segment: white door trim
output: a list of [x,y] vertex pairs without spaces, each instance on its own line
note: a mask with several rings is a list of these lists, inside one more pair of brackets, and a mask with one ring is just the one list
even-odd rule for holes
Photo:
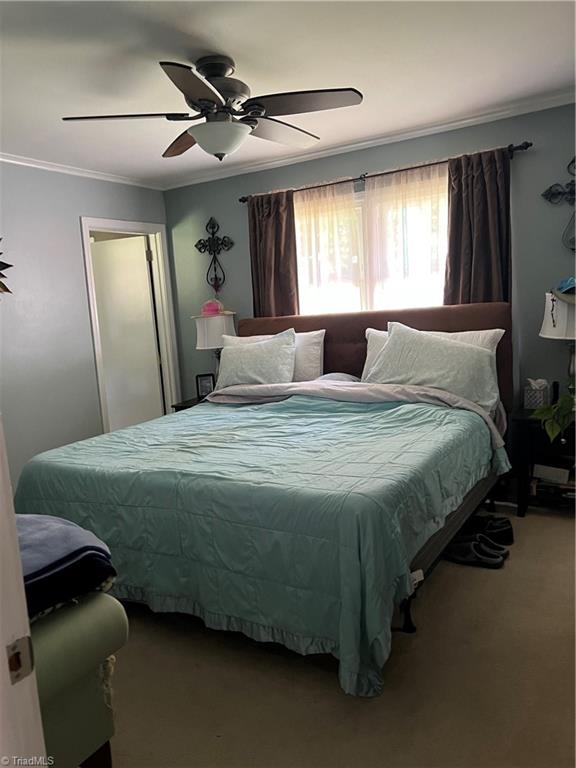
[[90,244],[90,231],[106,231],[138,235],[148,235],[154,247],[154,258],[152,262],[161,361],[165,400],[165,411],[169,414],[171,405],[180,400],[179,369],[175,327],[166,231],[165,225],[159,224],[96,218],[80,217],[88,296],[101,412],[104,431],[109,431],[109,416],[106,403],[102,367],[102,351],[97,311],[95,287]]

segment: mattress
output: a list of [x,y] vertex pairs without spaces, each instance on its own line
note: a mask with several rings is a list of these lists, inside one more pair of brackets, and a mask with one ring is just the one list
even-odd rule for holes
[[380,693],[384,684],[382,668],[390,652],[393,606],[411,594],[410,560],[472,487],[492,471],[506,471],[508,462],[494,450],[486,423],[474,412],[425,403],[349,402],[295,395],[282,401],[256,405],[218,405],[207,403],[156,420],[40,454],[25,467],[16,492],[16,512],[56,515],[86,526],[109,545],[118,575],[113,594],[122,599],[142,601],[156,611],[187,612],[201,617],[209,627],[240,631],[258,640],[279,642],[300,653],[331,653],[339,659],[339,681],[346,693],[370,696]]

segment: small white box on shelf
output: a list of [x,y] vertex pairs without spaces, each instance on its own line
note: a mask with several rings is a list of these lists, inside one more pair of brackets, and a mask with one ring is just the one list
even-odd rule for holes
[[558,467],[554,467],[538,464],[534,464],[533,477],[551,483],[562,485],[569,483],[570,470]]

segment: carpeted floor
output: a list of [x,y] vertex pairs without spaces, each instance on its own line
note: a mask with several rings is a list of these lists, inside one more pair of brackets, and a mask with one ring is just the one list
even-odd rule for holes
[[516,540],[503,571],[490,571],[441,563],[420,591],[414,613],[418,631],[415,635],[395,634],[392,654],[385,668],[386,690],[379,698],[367,700],[345,696],[338,687],[336,661],[328,657],[301,657],[274,645],[261,645],[239,635],[207,630],[200,621],[187,616],[153,614],[143,607],[128,607],[131,626],[130,643],[118,654],[115,681],[116,736],[113,741],[114,768],[515,768],[565,768],[574,764],[574,516],[539,510],[522,519],[513,518]]

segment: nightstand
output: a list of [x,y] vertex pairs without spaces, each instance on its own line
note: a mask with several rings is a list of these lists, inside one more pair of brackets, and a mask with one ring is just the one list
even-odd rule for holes
[[[573,497],[569,496],[570,488],[566,486],[556,486],[542,482],[542,491],[538,492],[532,476],[534,464],[570,469],[570,480],[573,494],[574,476],[574,442],[575,438],[574,423],[565,431],[563,436],[551,443],[539,420],[533,417],[533,411],[521,410],[512,414],[511,423],[513,454],[517,480],[517,516],[525,516],[528,506],[573,506]],[[544,494],[544,489],[550,492]]]
[[198,398],[192,398],[172,405],[173,410],[176,412],[190,408],[200,403],[202,401]]

